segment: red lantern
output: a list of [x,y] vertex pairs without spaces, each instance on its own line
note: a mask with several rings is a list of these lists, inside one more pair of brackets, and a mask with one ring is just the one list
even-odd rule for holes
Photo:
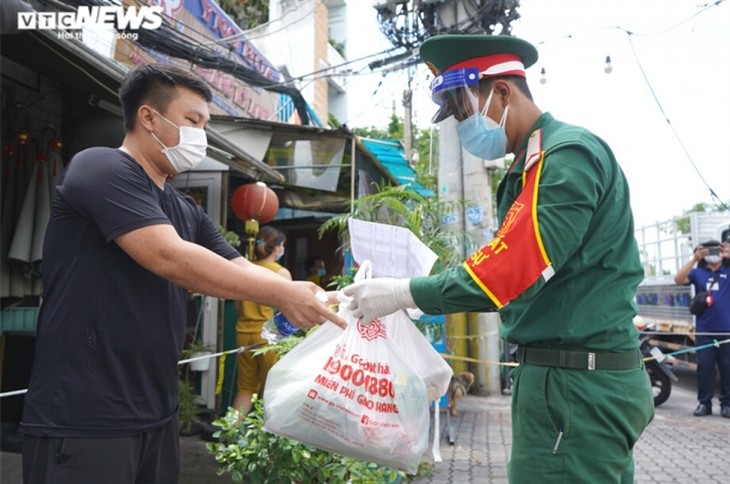
[[17,142],[23,145],[29,142],[31,138],[31,136],[29,132],[22,130],[24,131],[16,132],[15,137]]
[[233,192],[231,200],[231,207],[235,216],[241,220],[245,221],[254,219],[262,223],[266,223],[274,219],[279,207],[279,201],[274,191],[260,181],[256,183],[243,185],[239,187]]
[[55,151],[59,151],[60,152],[63,146],[63,141],[59,138],[53,138],[48,141],[48,148]]

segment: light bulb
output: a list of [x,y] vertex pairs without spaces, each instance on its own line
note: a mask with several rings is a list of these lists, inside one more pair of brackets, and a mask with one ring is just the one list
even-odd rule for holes
[[605,63],[604,72],[608,74],[612,72],[613,69],[611,63],[611,59],[609,55],[607,55],[606,58]]
[[547,81],[546,75],[546,71],[544,67],[541,70],[541,76],[539,82],[544,85]]

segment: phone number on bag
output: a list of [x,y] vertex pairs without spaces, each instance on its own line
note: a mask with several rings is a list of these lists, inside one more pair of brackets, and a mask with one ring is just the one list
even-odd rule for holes
[[338,376],[343,382],[349,382],[356,387],[363,387],[368,393],[382,397],[395,397],[392,381],[388,378],[375,376],[367,374],[362,368],[355,368],[351,365],[335,359],[330,356],[322,369],[333,376]]

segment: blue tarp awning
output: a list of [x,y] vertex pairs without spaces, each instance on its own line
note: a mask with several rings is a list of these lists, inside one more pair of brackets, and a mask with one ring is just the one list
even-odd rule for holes
[[399,141],[390,139],[377,139],[361,138],[361,142],[365,147],[401,185],[405,186],[410,190],[415,192],[423,196],[433,196],[434,192],[417,182],[415,172],[406,159],[403,147]]

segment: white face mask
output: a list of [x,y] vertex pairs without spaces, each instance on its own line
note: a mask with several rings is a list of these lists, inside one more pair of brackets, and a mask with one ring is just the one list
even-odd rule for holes
[[722,256],[718,255],[709,255],[704,257],[705,261],[710,264],[714,264],[718,263],[722,260]]
[[160,117],[179,130],[179,143],[173,147],[166,147],[153,132],[150,133],[163,147],[162,151],[168,159],[176,173],[180,173],[197,167],[206,155],[207,147],[207,136],[204,129],[185,126],[177,126],[158,112],[154,111]]
[[282,246],[281,251],[281,252],[276,258],[277,262],[279,260],[281,260],[285,253],[285,250]]

